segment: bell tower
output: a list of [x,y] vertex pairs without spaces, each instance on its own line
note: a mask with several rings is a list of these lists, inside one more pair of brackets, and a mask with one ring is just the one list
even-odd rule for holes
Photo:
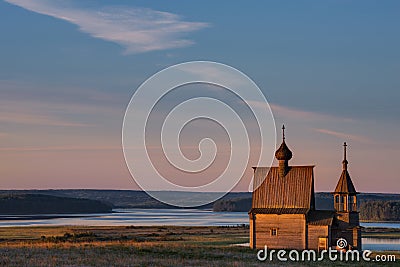
[[334,192],[332,193],[334,197],[334,208],[336,212],[340,231],[337,232],[337,238],[345,238],[351,247],[357,249],[361,249],[361,234],[359,224],[359,214],[357,206],[357,192],[350,177],[348,170],[347,151],[347,145],[345,141],[344,145],[344,158],[342,162],[342,172]]
[[351,179],[348,171],[347,150],[347,145],[345,141],[344,146],[344,158],[342,162],[342,172],[335,190],[334,195],[334,207],[337,212],[358,212],[357,205],[357,196],[356,198],[357,193]]

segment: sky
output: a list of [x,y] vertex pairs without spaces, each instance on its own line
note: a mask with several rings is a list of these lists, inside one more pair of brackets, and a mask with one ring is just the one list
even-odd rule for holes
[[[259,87],[270,104],[277,127],[277,146],[281,141],[280,126],[286,125],[286,141],[293,154],[292,165],[315,165],[315,191],[333,191],[340,175],[344,141],[348,143],[349,172],[358,191],[399,193],[400,109],[398,102],[400,95],[400,21],[398,1],[173,1],[75,1],[7,0],[0,3],[0,189],[90,188],[109,189],[140,189],[132,178],[125,163],[121,145],[121,137],[124,114],[130,99],[140,85],[152,75],[169,66],[187,61],[202,60],[219,62],[232,66],[249,76]],[[184,136],[188,156],[196,157],[198,142],[203,136],[197,133],[219,126],[200,122]],[[221,149],[219,156],[224,154],[229,146],[224,140],[225,133],[220,129],[211,132]],[[234,191],[248,191],[252,169],[247,167],[245,176],[235,187]],[[191,176],[174,174],[172,179],[185,185]],[[221,163],[213,168],[218,174],[228,159],[222,156]],[[206,92],[207,87],[198,87],[197,91]]]

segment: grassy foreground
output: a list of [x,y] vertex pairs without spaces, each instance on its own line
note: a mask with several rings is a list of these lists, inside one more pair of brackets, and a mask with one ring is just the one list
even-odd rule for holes
[[[178,227],[172,226],[142,227],[138,226],[118,227],[76,227],[8,227],[0,228],[0,266],[266,266],[294,266],[354,266],[352,262],[301,262],[297,263],[291,262],[282,263],[276,260],[272,262],[260,262],[257,258],[257,251],[234,245],[248,242],[248,229],[244,227]],[[377,263],[360,262],[359,265],[377,266]],[[398,263],[400,260],[400,253],[390,253],[397,255]],[[387,264],[382,266],[396,266],[396,263]]]

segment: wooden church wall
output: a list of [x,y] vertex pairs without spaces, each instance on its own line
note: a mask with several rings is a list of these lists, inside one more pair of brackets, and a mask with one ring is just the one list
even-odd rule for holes
[[[264,248],[264,245],[272,249],[276,248],[279,249],[304,249],[306,242],[306,223],[304,214],[257,214],[255,223],[256,239],[256,244],[257,248]],[[277,229],[277,235],[272,237],[271,233],[271,229]],[[250,232],[253,233],[252,220],[250,223]]]
[[322,237],[329,237],[329,226],[325,225],[308,225],[308,249],[318,250],[318,246],[319,238]]

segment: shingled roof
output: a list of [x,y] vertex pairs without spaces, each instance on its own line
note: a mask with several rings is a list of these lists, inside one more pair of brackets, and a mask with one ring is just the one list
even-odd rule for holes
[[279,176],[279,167],[256,167],[254,174],[254,188],[253,193],[252,208],[256,209],[260,208],[273,211],[276,209],[292,209],[296,210],[301,209],[305,213],[314,207],[314,183],[313,170],[314,166],[292,166],[287,174],[283,177]]
[[347,170],[343,170],[341,174],[340,178],[336,187],[334,193],[342,193],[353,194],[357,194],[356,190],[353,184],[349,174]]
[[357,193],[351,179],[347,169],[348,168],[347,153],[347,145],[345,141],[344,144],[344,158],[342,162],[343,168],[342,172],[337,185],[335,189],[334,193],[356,194],[358,194]]

